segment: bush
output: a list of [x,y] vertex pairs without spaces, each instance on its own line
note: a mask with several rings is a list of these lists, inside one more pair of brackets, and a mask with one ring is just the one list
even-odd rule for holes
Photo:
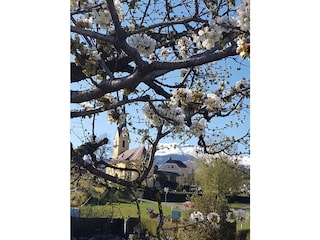
[[[226,221],[226,216],[229,209],[227,205],[226,199],[217,199],[212,195],[205,195],[201,196],[195,196],[191,198],[192,205],[189,211],[188,209],[187,216],[189,216],[193,212],[200,211],[205,216],[210,212],[214,211],[219,214],[220,218],[219,227],[213,227],[211,223],[206,222],[188,227],[183,229],[179,229],[178,239],[185,240],[195,239],[208,240],[234,240],[236,237],[236,223],[230,223]],[[189,219],[185,219],[185,221],[189,221]]]

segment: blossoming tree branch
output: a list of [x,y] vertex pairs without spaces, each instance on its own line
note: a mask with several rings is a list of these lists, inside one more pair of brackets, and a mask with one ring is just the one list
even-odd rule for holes
[[[232,71],[235,65],[239,73],[247,66],[250,55],[250,9],[249,1],[213,0],[154,1],[150,0],[96,0],[71,0],[71,46],[71,102],[72,106],[71,118],[84,118],[106,113],[106,125],[113,123],[120,125],[126,123],[126,131],[135,133],[141,136],[141,143],[148,143],[152,147],[149,162],[136,180],[129,181],[112,176],[100,171],[98,167],[100,163],[94,153],[99,147],[108,143],[108,139],[96,140],[94,132],[91,140],[78,147],[71,146],[72,162],[85,168],[93,174],[104,179],[127,187],[140,186],[151,170],[154,162],[154,155],[159,141],[166,137],[172,137],[183,142],[196,137],[199,146],[204,153],[212,154],[221,153],[233,155],[249,153],[249,129],[240,136],[229,136],[223,133],[230,127],[238,126],[247,121],[249,108],[250,85],[247,77],[232,79]],[[215,120],[231,117],[236,120],[226,121],[224,126],[215,126]],[[237,151],[236,145],[242,145],[248,152]],[[88,164],[83,159],[88,154],[93,164]],[[145,122],[145,127],[136,127],[135,122]],[[131,115],[130,111],[138,112],[136,116]],[[232,66],[226,62],[233,62]]]

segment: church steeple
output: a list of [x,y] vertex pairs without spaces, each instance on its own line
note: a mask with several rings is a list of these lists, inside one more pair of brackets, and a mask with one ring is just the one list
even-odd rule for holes
[[[119,125],[116,131],[114,138],[113,148],[113,152],[112,159],[116,159],[120,154],[129,149],[129,142],[130,142],[128,130],[126,126],[126,113],[125,106],[123,106],[122,109],[122,113],[125,117],[123,122],[120,124]],[[123,99],[127,98],[127,96],[123,95]],[[119,100],[119,96],[117,94],[118,98]]]
[[119,125],[116,131],[114,138],[113,150],[113,154],[112,159],[116,159],[120,154],[129,149],[129,142],[130,142],[129,138],[129,134],[126,127],[126,123]]

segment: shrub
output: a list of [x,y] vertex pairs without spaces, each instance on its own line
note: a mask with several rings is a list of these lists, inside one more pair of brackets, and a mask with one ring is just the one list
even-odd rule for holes
[[[193,212],[200,211],[205,216],[210,212],[214,212],[218,213],[220,217],[220,221],[218,227],[213,227],[212,223],[206,222],[188,227],[187,228],[179,229],[178,235],[178,239],[185,240],[195,239],[210,240],[234,240],[236,236],[236,223],[230,223],[226,221],[226,215],[229,210],[226,199],[218,199],[212,195],[204,195],[202,196],[193,196],[191,199],[192,205],[187,215],[188,217]],[[189,218],[184,220],[188,223]]]

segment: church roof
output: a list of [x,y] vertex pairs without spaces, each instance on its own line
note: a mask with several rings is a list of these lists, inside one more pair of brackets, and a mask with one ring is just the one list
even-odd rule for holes
[[127,150],[119,155],[116,160],[119,161],[127,161],[140,160],[144,160],[146,156],[146,150],[144,146],[141,146],[139,147]]

